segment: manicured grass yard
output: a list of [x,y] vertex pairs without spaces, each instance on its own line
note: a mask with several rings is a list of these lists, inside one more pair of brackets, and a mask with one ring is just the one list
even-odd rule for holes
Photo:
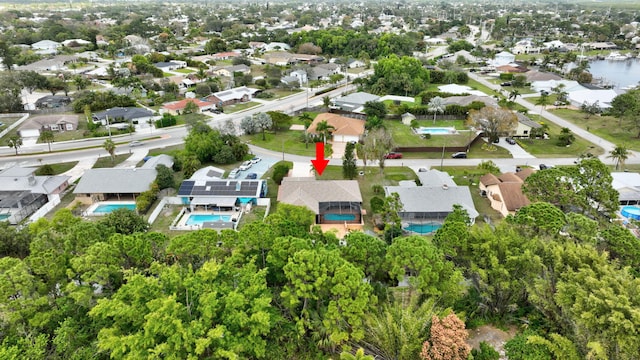
[[53,170],[53,175],[58,175],[63,173],[71,169],[77,165],[78,161],[71,161],[73,162],[68,162],[52,164],[49,164]]
[[[274,97],[269,99],[263,99],[268,101],[282,98],[301,92],[305,90],[297,89],[288,90],[284,89],[271,89],[266,92],[274,94]],[[308,95],[311,96],[311,93]]]
[[[385,121],[386,128],[392,133],[396,146],[402,147],[405,146],[442,146],[445,144],[449,146],[465,146],[469,140],[469,133],[466,131],[453,135],[432,135],[430,139],[424,139],[419,135],[413,132],[411,128],[399,121],[389,120]],[[436,120],[435,124],[430,120],[419,120],[419,126],[424,127],[454,127],[460,130],[466,129],[462,120],[454,120],[450,121],[442,120]]]
[[537,122],[543,122],[549,125],[549,139],[517,139],[518,143],[528,152],[534,156],[542,158],[565,157],[579,157],[581,154],[590,153],[594,155],[600,155],[605,152],[602,148],[576,135],[575,140],[569,147],[561,146],[557,146],[556,143],[562,129],[557,125],[548,121],[535,114],[529,114],[528,117]]
[[124,154],[116,155],[114,160],[113,162],[111,158],[108,154],[105,156],[101,156],[96,162],[93,167],[94,168],[112,168],[126,160],[127,158],[131,156],[131,154]]
[[620,119],[610,116],[592,116],[586,120],[585,114],[577,110],[565,109],[556,109],[548,111],[600,137],[617,145],[623,145],[631,150],[640,151],[640,140],[637,136],[640,129],[630,127],[623,120],[621,124]]
[[225,106],[224,108],[224,112],[227,113],[232,113],[240,111],[256,106],[260,105],[260,103],[251,101],[251,102],[242,103],[231,105]]
[[189,74],[195,72],[195,70],[187,68],[183,68],[174,70],[176,72],[187,74]]
[[[302,140],[303,131],[285,130],[287,131],[280,131],[275,134],[271,133],[266,133],[266,140],[262,140],[262,133],[241,136],[243,139],[253,145],[278,152],[282,152],[284,147],[284,153],[315,157],[315,145],[311,142],[309,142],[307,147]],[[331,145],[327,144],[325,148],[325,154],[328,158],[330,154]]]
[[484,223],[484,216],[488,216],[494,224],[502,220],[503,216],[492,208],[491,208],[489,200],[481,196],[478,187],[480,177],[486,173],[486,170],[479,169],[476,167],[446,166],[442,169],[450,175],[451,175],[456,184],[462,186],[469,186],[475,208],[481,215],[475,220],[480,223]]

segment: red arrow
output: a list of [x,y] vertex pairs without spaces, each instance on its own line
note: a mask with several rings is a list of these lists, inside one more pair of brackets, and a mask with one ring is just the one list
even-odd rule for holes
[[319,176],[320,175],[321,176],[324,170],[328,164],[329,160],[324,159],[324,143],[322,142],[317,142],[316,145],[316,159],[312,160],[311,161],[316,170]]

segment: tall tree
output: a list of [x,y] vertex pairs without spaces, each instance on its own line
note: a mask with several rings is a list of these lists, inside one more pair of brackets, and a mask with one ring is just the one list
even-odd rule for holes
[[633,155],[625,145],[617,145],[614,149],[610,151],[609,155],[606,157],[613,159],[615,166],[615,170],[619,170],[619,167],[624,170],[625,163],[629,156]]
[[345,148],[345,152],[343,158],[343,165],[342,170],[344,178],[351,180],[355,178],[357,174],[357,167],[355,157],[355,143],[349,141]]
[[483,107],[482,109],[470,111],[468,120],[470,124],[480,129],[487,135],[490,142],[494,141],[502,134],[508,134],[514,130],[518,122],[516,114],[507,109],[490,107]]
[[47,143],[48,145],[49,152],[51,152],[51,143],[55,141],[55,136],[52,130],[42,130],[38,139],[39,141]]
[[364,104],[364,112],[368,119],[375,117],[381,119],[385,119],[387,114],[387,110],[386,106],[383,102],[377,101],[369,101]]
[[115,152],[116,146],[114,142],[110,139],[106,139],[103,144],[103,148],[108,152],[111,158],[112,162],[116,161],[115,160]]
[[15,151],[16,157],[18,154],[18,149],[22,146],[23,142],[21,137],[18,135],[11,135],[7,141],[7,143],[9,147],[14,149]]
[[323,120],[316,124],[316,132],[320,132],[323,136],[323,141],[326,145],[327,141],[327,135],[333,130],[335,130],[335,127],[329,124],[327,120]]
[[433,121],[435,125],[436,117],[437,113],[443,113],[446,107],[444,103],[444,101],[442,97],[437,96],[432,98],[429,102],[427,106],[428,107],[428,111],[433,113],[434,114]]
[[365,138],[364,147],[368,154],[367,159],[378,160],[378,164],[380,168],[381,174],[384,170],[385,164],[385,156],[396,147],[390,132],[383,128],[379,128],[369,132]]
[[542,92],[539,98],[536,100],[535,105],[540,105],[541,107],[541,112],[546,109],[546,106],[549,105],[550,101],[549,100],[549,94],[546,92]]
[[465,329],[465,324],[454,314],[450,314],[441,319],[434,315],[431,322],[430,338],[424,342],[422,350],[419,357],[424,360],[466,360],[469,356],[471,348],[466,342],[468,335]]

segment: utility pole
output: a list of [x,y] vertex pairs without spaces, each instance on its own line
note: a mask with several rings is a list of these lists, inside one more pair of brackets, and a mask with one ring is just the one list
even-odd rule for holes
[[108,130],[108,134],[110,141],[112,136],[111,132],[108,115],[106,115],[107,126]]

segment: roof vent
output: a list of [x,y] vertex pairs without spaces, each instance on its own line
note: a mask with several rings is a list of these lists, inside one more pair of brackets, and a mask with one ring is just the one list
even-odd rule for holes
[[443,184],[442,187],[443,190],[448,190],[449,188],[450,187],[446,184]]
[[242,190],[241,189],[241,182],[238,181],[236,184],[235,190],[238,191]]
[[28,176],[28,183],[30,186],[34,186],[36,184],[36,180],[34,175],[32,174]]

